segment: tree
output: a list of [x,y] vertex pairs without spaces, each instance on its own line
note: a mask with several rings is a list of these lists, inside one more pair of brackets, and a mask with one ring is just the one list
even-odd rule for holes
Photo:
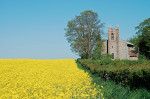
[[138,45],[140,50],[141,54],[145,55],[147,59],[150,59],[150,26],[145,26],[145,28],[143,28],[142,33],[140,37],[140,40]]
[[66,31],[65,37],[66,36],[68,41],[70,44],[72,51],[73,51],[79,54],[81,57],[82,58],[90,59],[91,57],[92,52],[93,54],[94,47],[95,49],[97,45],[101,43],[101,29],[103,26],[103,25],[98,18],[98,14],[90,10],[85,10],[87,11],[81,12],[82,13],[78,16],[77,16],[72,20],[68,21],[67,28],[65,29]]
[[92,55],[91,53],[91,58],[95,60],[101,59],[102,57],[101,51],[102,47],[102,44],[103,40],[101,43],[97,44],[93,51]]
[[138,30],[136,34],[136,36],[135,36],[129,40],[129,41],[135,45],[136,49],[139,48],[140,54],[144,55],[144,57],[145,55],[147,59],[150,59],[150,18],[149,18],[145,20],[139,24],[140,25],[135,28]]

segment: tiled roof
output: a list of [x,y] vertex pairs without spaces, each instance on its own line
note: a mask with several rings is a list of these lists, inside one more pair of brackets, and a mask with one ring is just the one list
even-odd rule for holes
[[129,54],[129,56],[133,57],[137,57],[137,53],[135,53],[130,51]]

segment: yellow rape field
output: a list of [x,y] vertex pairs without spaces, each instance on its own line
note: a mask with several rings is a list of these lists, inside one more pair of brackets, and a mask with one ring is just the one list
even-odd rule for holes
[[75,62],[75,60],[71,59],[51,60],[43,60],[23,59],[0,59],[0,99],[23,99],[21,98],[28,99],[62,99],[88,99],[103,98],[103,94],[101,91],[101,87],[95,84],[92,84],[92,79],[88,73],[78,68]]

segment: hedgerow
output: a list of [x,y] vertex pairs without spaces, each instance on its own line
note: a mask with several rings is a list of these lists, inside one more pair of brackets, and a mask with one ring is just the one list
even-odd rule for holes
[[140,87],[143,87],[148,89],[149,91],[150,89],[150,61],[146,60],[116,60],[106,59],[98,60],[94,60],[78,59],[77,61],[83,66],[88,69],[94,74],[98,74],[99,76],[105,80],[112,80],[116,82],[116,83],[120,83],[124,86],[130,86],[132,90],[133,89],[136,89]]

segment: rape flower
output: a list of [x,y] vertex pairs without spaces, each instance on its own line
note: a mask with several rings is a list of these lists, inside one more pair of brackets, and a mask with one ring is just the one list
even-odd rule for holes
[[[0,99],[11,98],[15,98],[13,99],[20,98],[18,99],[27,98],[37,98],[52,99],[56,99],[60,98],[65,99],[75,98],[76,99],[81,98],[85,99],[90,98],[94,98],[97,96],[101,95],[101,98],[103,98],[103,95],[100,88],[96,84],[96,83],[92,84],[92,79],[88,73],[86,71],[86,73],[82,70],[77,67],[75,60],[71,59],[51,60],[44,60],[24,59],[0,59]],[[103,88],[102,85],[101,88]]]

